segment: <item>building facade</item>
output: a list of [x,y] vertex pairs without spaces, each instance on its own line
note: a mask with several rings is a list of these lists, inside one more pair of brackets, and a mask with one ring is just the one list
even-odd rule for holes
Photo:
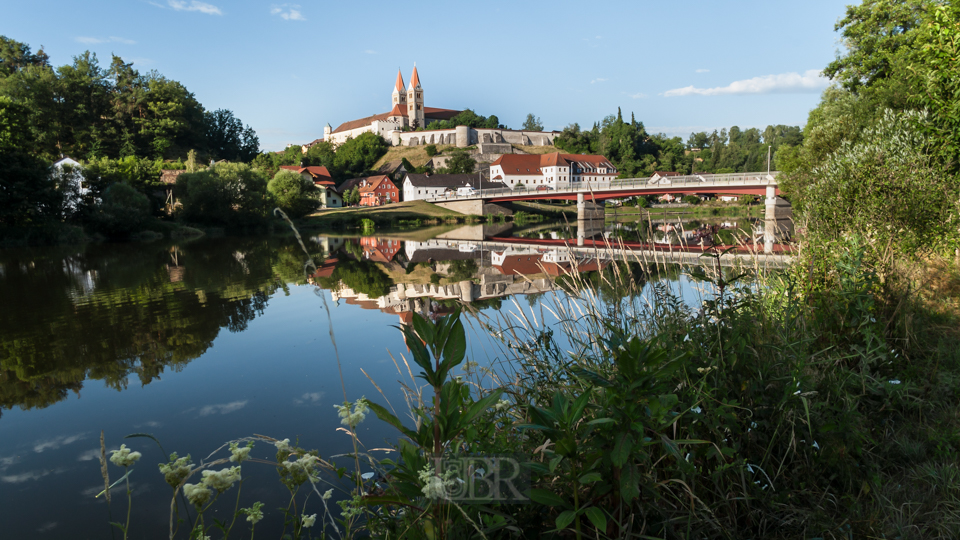
[[481,185],[478,174],[407,174],[402,184],[404,201],[432,199],[433,198],[456,195],[458,190],[471,189],[501,189],[506,187],[503,183],[484,180]]
[[386,175],[365,178],[360,181],[358,185],[360,197],[359,206],[379,206],[400,201],[400,193],[398,188]]
[[617,177],[618,171],[608,159],[600,155],[561,154],[556,153],[537,155],[513,154],[505,154],[492,163],[490,167],[491,179],[514,189],[536,189],[541,186],[553,187],[575,185],[583,183],[598,184],[608,183]]

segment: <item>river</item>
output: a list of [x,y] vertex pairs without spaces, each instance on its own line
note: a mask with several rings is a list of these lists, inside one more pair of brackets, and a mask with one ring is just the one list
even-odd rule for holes
[[[169,452],[190,453],[196,463],[229,440],[256,434],[294,441],[327,457],[351,451],[351,439],[341,431],[334,405],[363,396],[405,411],[397,379],[409,379],[401,357],[408,352],[397,326],[409,322],[414,313],[435,318],[467,304],[468,359],[486,366],[507,358],[501,345],[483,329],[481,322],[521,309],[538,313],[555,298],[557,277],[575,268],[588,273],[608,266],[610,257],[595,246],[575,253],[561,244],[576,236],[555,225],[533,225],[520,230],[485,231],[482,226],[351,236],[306,231],[303,249],[291,235],[207,238],[177,242],[105,244],[0,251],[0,488],[2,538],[104,538],[120,534],[108,524],[126,518],[125,490],[115,487],[111,506],[96,495],[104,489],[99,462],[101,430],[108,450],[126,444],[144,455],[130,476],[133,499],[131,538],[166,538],[171,492],[155,466],[167,458],[152,439],[125,435],[148,432]],[[244,465],[243,507],[258,499],[271,511],[262,526],[273,531],[282,527],[278,509],[288,498],[272,466]],[[684,253],[678,244],[648,259],[668,264],[656,273],[690,303],[698,302],[699,293],[681,270],[700,253]],[[612,224],[605,235],[612,241],[670,241],[684,238],[683,226]],[[357,430],[367,448],[384,447],[396,432],[371,416]],[[259,443],[251,455],[272,460],[276,449]],[[764,264],[782,265],[784,255],[773,255]],[[122,477],[122,470],[110,464],[111,481]]]

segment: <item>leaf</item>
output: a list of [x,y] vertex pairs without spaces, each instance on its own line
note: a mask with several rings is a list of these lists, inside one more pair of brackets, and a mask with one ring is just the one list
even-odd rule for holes
[[584,513],[597,530],[601,532],[606,532],[606,517],[603,511],[596,507],[590,507],[585,509]]
[[380,405],[369,401],[367,403],[369,408],[373,410],[377,417],[381,420],[391,425],[413,440],[417,440],[417,434],[404,426],[400,420],[390,412]]
[[131,433],[123,437],[126,438],[140,438],[138,437],[148,438],[152,440],[157,444],[161,451],[166,458],[167,455],[162,446],[160,442],[156,437],[151,434],[145,433]]
[[624,468],[621,473],[620,484],[621,497],[625,502],[630,503],[640,495],[639,480],[639,474],[635,466],[631,464],[630,466]]
[[571,510],[563,511],[556,519],[557,530],[561,530],[565,529],[573,522],[576,517],[577,513]]
[[444,375],[448,371],[462,362],[464,358],[466,350],[466,341],[464,328],[460,320],[456,320],[453,325],[443,347],[441,369]]
[[619,467],[623,466],[627,462],[634,443],[634,441],[631,433],[627,432],[622,432],[617,436],[613,450],[610,455],[613,465]]
[[530,491],[530,499],[537,503],[547,506],[554,507],[560,507],[569,508],[569,504],[562,498],[553,492],[551,491],[539,488],[532,488]]
[[598,418],[587,422],[587,425],[596,425],[614,423],[616,422],[613,419],[609,418]]
[[500,398],[503,393],[503,389],[497,389],[471,405],[464,414],[460,422],[464,425],[468,424],[474,420],[479,415],[494,405]]
[[589,484],[595,482],[600,481],[602,478],[601,474],[597,472],[590,472],[581,476],[578,480],[580,484]]
[[436,337],[433,324],[422,317],[422,316],[414,312],[412,319],[414,329],[416,333],[425,343],[430,344],[434,343]]
[[420,338],[413,330],[408,327],[404,326],[400,328],[404,336],[406,344],[410,349],[414,360],[426,373],[425,379],[433,385],[434,368],[430,359],[430,355]]
[[612,383],[599,374],[593,371],[581,368],[572,368],[571,370],[574,375],[580,379],[584,379],[597,386],[608,387],[612,386]]

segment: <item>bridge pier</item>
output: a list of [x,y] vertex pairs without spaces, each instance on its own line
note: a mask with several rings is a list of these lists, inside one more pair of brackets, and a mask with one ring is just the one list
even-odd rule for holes
[[764,230],[764,253],[769,254],[773,252],[773,248],[777,239],[789,237],[793,227],[792,220],[792,208],[788,201],[776,196],[776,186],[766,186]]
[[584,193],[577,193],[577,246],[583,246],[586,238],[590,238],[603,232],[605,221],[605,206],[601,203],[596,203],[592,201],[586,201]]

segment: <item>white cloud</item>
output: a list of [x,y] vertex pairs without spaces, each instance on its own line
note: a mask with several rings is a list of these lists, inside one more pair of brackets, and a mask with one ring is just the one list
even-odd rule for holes
[[223,404],[208,405],[201,408],[199,412],[199,416],[205,416],[213,414],[227,414],[244,408],[248,402],[248,400],[242,400],[244,401],[239,401]]
[[37,530],[40,533],[44,533],[49,531],[57,527],[58,522],[46,522],[40,526]]
[[195,11],[211,15],[221,15],[223,14],[220,8],[216,6],[196,0],[192,0],[188,3],[183,0],[168,0],[167,5],[176,11]]
[[0,476],[0,481],[7,483],[21,483],[42,478],[50,474],[50,471],[28,471],[20,474],[12,475]]
[[648,97],[647,94],[641,93],[637,93],[633,94],[630,94],[629,97],[633,99],[642,99]]
[[314,403],[318,403],[322,398],[325,392],[314,392],[312,393],[306,393],[302,395],[299,399],[295,398],[294,401],[295,404]]
[[77,441],[84,439],[86,435],[84,432],[76,435],[66,436],[59,436],[42,441],[37,441],[33,449],[36,453],[41,453],[47,450],[56,450],[61,446],[71,444]]
[[716,95],[734,95],[780,93],[807,93],[818,92],[827,86],[830,82],[817,70],[807,70],[803,75],[794,72],[775,75],[768,75],[734,82],[724,87],[704,88],[698,88],[691,86],[669,90],[661,94],[666,97],[697,95],[711,96]]
[[598,82],[605,82],[609,79],[605,78],[597,78],[590,81],[590,84],[594,84]]
[[85,36],[79,36],[74,39],[80,43],[87,44],[118,43],[131,45],[136,44],[136,41],[116,36],[111,36],[107,38],[100,38]]
[[82,453],[77,457],[78,461],[86,461],[99,460],[100,454],[100,449],[91,449],[87,451]]
[[709,69],[700,68],[695,70],[696,73],[706,73],[710,71]]
[[273,6],[271,10],[271,15],[278,15],[285,20],[306,21],[306,19],[302,14],[300,10],[301,6],[297,4],[283,4]]

